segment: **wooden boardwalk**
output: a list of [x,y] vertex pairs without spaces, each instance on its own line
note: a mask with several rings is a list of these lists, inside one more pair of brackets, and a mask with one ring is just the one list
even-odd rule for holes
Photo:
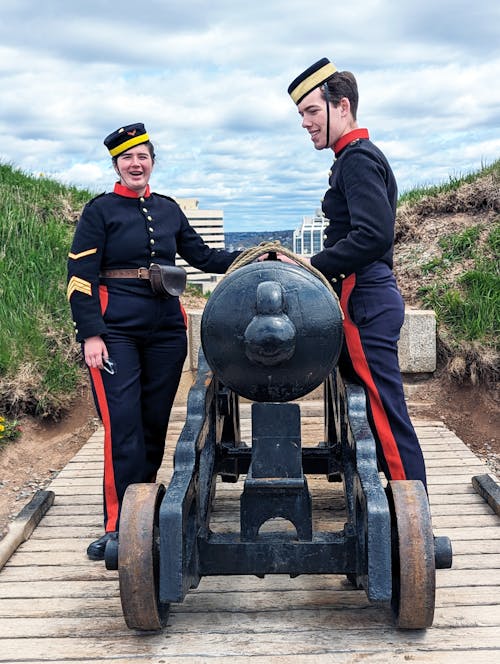
[[[441,422],[414,420],[427,463],[434,532],[450,536],[455,554],[452,570],[437,570],[437,594],[434,627],[416,632],[394,629],[388,610],[368,604],[365,593],[354,589],[344,577],[316,575],[291,579],[285,576],[249,577],[218,577],[202,579],[199,588],[189,592],[183,604],[172,605],[168,628],[160,633],[137,633],[127,629],[122,616],[116,572],[107,571],[101,562],[90,562],[85,556],[86,545],[102,533],[101,514],[102,431],[96,432],[48,488],[56,492],[55,502],[34,532],[0,572],[0,662],[12,664],[93,664],[97,663],[146,664],[225,662],[232,664],[322,664],[328,662],[431,662],[438,664],[465,662],[500,662],[500,519],[472,489],[471,476],[489,472],[480,460]],[[233,519],[242,485],[225,485],[218,492],[215,522],[226,525]],[[310,403],[303,417],[303,442],[321,440],[321,420]],[[182,426],[182,411],[169,429],[167,458],[160,480],[168,483],[173,448]],[[340,486],[322,481],[309,481],[314,501],[330,499]],[[242,419],[244,438],[248,439],[249,420]]]

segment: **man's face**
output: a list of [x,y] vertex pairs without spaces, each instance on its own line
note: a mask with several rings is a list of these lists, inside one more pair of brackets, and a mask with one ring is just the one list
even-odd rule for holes
[[334,143],[342,134],[343,129],[342,124],[342,109],[341,104],[336,108],[330,103],[330,134],[327,141],[326,130],[327,132],[327,109],[326,102],[319,87],[309,93],[298,105],[298,111],[302,118],[302,125],[309,133],[314,146],[318,151],[327,147],[332,147]]

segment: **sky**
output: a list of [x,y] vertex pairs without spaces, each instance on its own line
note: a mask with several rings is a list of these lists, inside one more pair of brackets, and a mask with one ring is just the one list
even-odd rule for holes
[[358,122],[389,158],[402,193],[416,187],[440,184],[477,170],[500,158],[500,3],[496,0],[353,0],[349,2],[289,0],[145,0],[141,2],[101,0],[74,2],[67,0],[0,0],[0,160],[28,173],[45,176],[98,193],[112,190],[115,178],[103,137],[124,125],[143,121],[155,146],[157,159],[151,182],[152,190],[178,198],[197,198],[201,209],[223,209],[226,232],[295,229],[305,215],[314,214],[328,185],[328,171],[334,158],[331,150],[315,150],[286,91],[290,82],[313,62],[327,56],[339,70],[351,70],[357,77],[360,96]]

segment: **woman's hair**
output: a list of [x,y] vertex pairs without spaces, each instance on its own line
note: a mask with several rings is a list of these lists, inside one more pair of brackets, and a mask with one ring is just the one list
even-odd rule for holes
[[[354,120],[356,120],[359,97],[357,83],[353,74],[348,71],[337,71],[327,81],[329,100],[333,103],[334,107],[338,106],[342,98],[345,97],[350,101],[350,109]],[[323,87],[321,89],[322,96],[326,99]]]
[[[143,144],[147,147],[151,157],[154,165],[156,154],[155,156],[154,146],[151,141],[148,141]],[[122,155],[119,154],[117,155],[112,157],[112,162],[114,166],[116,166],[118,157]]]

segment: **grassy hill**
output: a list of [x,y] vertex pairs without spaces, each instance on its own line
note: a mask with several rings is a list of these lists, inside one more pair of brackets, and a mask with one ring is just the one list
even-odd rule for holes
[[397,214],[395,256],[395,270],[400,287],[407,303],[435,310],[438,322],[438,347],[440,363],[446,367],[452,377],[460,381],[492,385],[498,382],[500,348],[500,160],[478,172],[437,187],[410,192],[401,199]]
[[[6,164],[0,164],[0,416],[17,417],[25,413],[53,419],[61,417],[78,394],[78,388],[85,376],[79,358],[79,349],[74,340],[69,307],[65,297],[66,260],[76,220],[85,202],[91,198],[91,192],[63,186],[46,178],[29,176]],[[438,318],[440,357],[452,374],[461,380],[491,382],[497,379],[499,324],[499,275],[498,260],[500,237],[499,211],[500,160],[491,166],[461,179],[455,179],[440,187],[416,190],[402,197],[397,220],[396,269],[403,293],[408,303],[435,308]]]
[[66,276],[66,261],[76,218],[83,205],[91,196],[88,192],[66,187],[48,179],[31,177],[5,164],[0,165],[0,414],[10,416],[28,413],[44,417],[58,418],[73,399],[80,380],[81,371],[76,361],[77,353],[65,292]]

